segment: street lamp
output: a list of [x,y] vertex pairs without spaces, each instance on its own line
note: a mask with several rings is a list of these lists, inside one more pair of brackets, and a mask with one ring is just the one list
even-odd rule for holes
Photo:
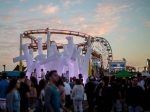
[[3,67],[4,67],[4,71],[5,73],[6,66],[8,66],[4,64]]

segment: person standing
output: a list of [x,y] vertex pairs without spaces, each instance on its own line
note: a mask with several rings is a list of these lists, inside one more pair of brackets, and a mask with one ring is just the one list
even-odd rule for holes
[[[140,73],[137,74],[138,80],[138,86],[142,87],[143,91],[145,89],[144,84],[145,86],[145,80],[143,80],[142,74]],[[144,78],[144,79],[146,79],[145,75]]]
[[18,90],[20,94],[21,99],[20,104],[21,106],[20,111],[23,112],[27,112],[28,110],[28,102],[30,98],[30,90],[28,86],[25,82],[25,78],[26,76],[25,72],[21,72],[20,75],[20,80],[19,78],[20,84],[20,88]]
[[[57,86],[59,90],[60,97],[60,101],[62,105],[65,105],[65,89],[64,88],[65,86],[61,77],[59,75],[59,81],[57,82]],[[60,109],[60,112],[63,112],[63,109]]]
[[45,71],[44,73],[43,69],[41,69],[41,79],[44,79],[45,81]]
[[28,79],[26,82],[26,83],[28,86],[30,90],[30,99],[28,105],[28,107],[31,111],[34,107],[34,106],[37,96],[37,92],[35,88],[35,86],[34,88],[32,82]]
[[6,103],[6,93],[5,95],[6,91],[7,87],[8,87],[9,83],[7,79],[8,76],[7,73],[3,72],[2,74],[2,78],[0,82],[0,107],[2,110],[4,112]]
[[150,112],[150,102],[149,104],[150,98],[150,78],[147,82],[147,89],[145,89],[145,91],[143,97],[144,95],[144,100],[143,104],[144,108],[144,112]]
[[33,73],[32,71],[31,77],[35,77],[37,80],[37,75],[36,70],[35,68]]
[[66,82],[68,80],[64,77],[63,79],[65,87],[64,86],[66,96],[65,97],[66,102],[65,105],[66,108],[70,109],[71,103],[71,89],[70,85]]
[[74,112],[78,112],[78,106],[79,108],[79,112],[83,112],[82,106],[82,102],[84,98],[84,89],[83,85],[82,85],[80,80],[78,79],[76,79],[75,82],[76,85],[73,87],[72,95],[74,107]]
[[114,96],[114,92],[112,87],[108,84],[109,82],[109,77],[105,76],[104,76],[102,80],[102,85],[100,89],[99,90],[99,96],[102,97],[98,100],[100,100],[98,106],[98,112],[111,112],[113,107],[113,103],[115,99]]
[[46,86],[45,91],[45,107],[47,112],[60,112],[60,108],[62,108],[68,112],[69,112],[67,109],[63,107],[60,101],[60,95],[57,87],[56,84],[58,82],[59,78],[56,70],[51,70],[53,71],[50,71],[48,75],[49,77],[49,84]]
[[93,100],[94,102],[95,95],[94,94],[95,90],[95,86],[94,82],[93,84],[94,78],[92,75],[89,79],[91,80],[87,83],[86,84],[84,90],[85,88],[85,92],[87,96],[87,100],[89,107],[88,108],[88,112],[92,112],[94,107]]
[[10,83],[6,91],[6,111],[9,112],[20,112],[20,99],[21,101],[20,95],[18,91],[18,90],[20,87],[20,81],[16,79],[12,79],[10,82]]
[[143,101],[142,103],[143,99],[143,94],[144,96],[143,92],[144,93],[143,89],[139,86],[136,84],[138,84],[138,80],[137,77],[133,77],[132,80],[132,88],[131,86],[128,90],[127,88],[126,98],[126,102],[128,107],[129,112],[142,112],[142,108],[141,108]]

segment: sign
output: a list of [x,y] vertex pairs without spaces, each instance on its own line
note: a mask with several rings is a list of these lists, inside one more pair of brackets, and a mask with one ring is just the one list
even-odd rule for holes
[[115,64],[111,64],[111,68],[125,68],[125,64],[122,64],[119,63]]

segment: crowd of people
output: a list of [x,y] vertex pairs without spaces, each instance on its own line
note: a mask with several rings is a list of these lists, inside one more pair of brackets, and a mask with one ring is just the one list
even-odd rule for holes
[[[2,78],[0,82],[0,107],[2,112],[72,112],[70,111],[79,112],[83,112],[83,101],[87,99],[88,107],[88,112],[94,112],[92,111],[103,112],[125,112],[127,107],[129,112],[150,112],[150,80],[147,76],[143,76],[139,72],[136,77],[124,79],[115,78],[114,76],[110,77],[101,75],[96,77],[92,76],[88,77],[87,81],[84,85],[81,73],[78,78],[74,77],[69,77],[69,73],[67,70],[66,74],[62,74],[62,76],[58,75],[56,70],[49,71],[45,74],[42,68],[41,70],[41,77],[37,77],[36,70],[32,73],[30,78],[26,77],[26,73],[21,71],[19,79],[14,78],[8,81],[7,78],[7,73],[4,72],[2,75]],[[37,78],[42,78],[38,83]],[[72,105],[74,110],[71,110]],[[86,99],[84,98],[86,93]]]

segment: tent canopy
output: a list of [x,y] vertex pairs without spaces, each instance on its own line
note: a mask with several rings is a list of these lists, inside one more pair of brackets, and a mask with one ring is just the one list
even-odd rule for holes
[[115,77],[121,77],[119,78],[124,77],[133,77],[133,75],[128,72],[124,70],[120,71],[117,75],[116,73]]

